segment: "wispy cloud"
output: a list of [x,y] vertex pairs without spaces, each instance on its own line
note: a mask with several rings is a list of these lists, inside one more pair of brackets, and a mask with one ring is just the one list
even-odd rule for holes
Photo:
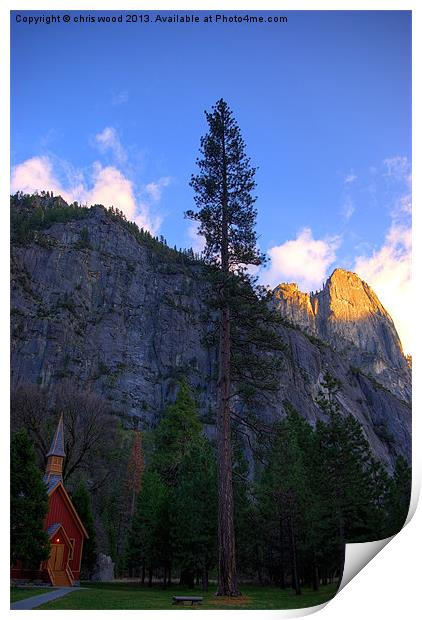
[[382,175],[394,184],[390,193],[393,197],[393,204],[390,208],[390,224],[383,243],[380,248],[373,248],[372,251],[358,256],[355,261],[354,270],[373,288],[383,304],[392,317],[400,337],[405,352],[411,352],[413,333],[412,252],[412,240],[410,216],[412,209],[411,184],[411,165],[407,158],[398,156],[384,160]]
[[40,142],[40,144],[43,149],[47,148],[59,138],[61,134],[60,133],[56,128],[51,128],[41,137]]
[[411,165],[407,157],[403,156],[394,156],[396,157],[387,158],[383,161],[384,169],[384,176],[392,178],[397,181],[403,181],[409,184],[411,183]]
[[116,107],[128,102],[129,98],[129,91],[127,90],[122,90],[116,93],[113,93],[111,101],[112,106]]
[[347,195],[344,201],[342,208],[342,214],[346,221],[350,220],[355,211],[355,207],[352,198],[348,195]]
[[391,213],[393,220],[411,215],[412,209],[412,183],[411,164],[406,157],[397,156],[391,158],[385,159],[383,163],[384,167],[384,171],[383,175],[390,183],[390,191],[392,186],[395,190],[394,195],[394,204]]
[[[61,195],[68,202],[77,201],[88,205],[97,204],[102,204],[107,207],[113,206],[123,211],[128,219],[136,222],[139,226],[156,235],[163,219],[157,214],[152,213],[150,206],[145,202],[137,200],[133,182],[120,170],[113,166],[104,166],[96,161],[87,175],[87,181],[64,185],[59,179],[50,158],[45,156],[31,158],[13,168],[11,180],[11,192],[21,191],[28,193],[41,190],[52,191],[57,195]],[[85,177],[80,170],[77,174],[73,173],[74,179],[78,180]]]
[[357,180],[357,175],[356,175],[352,172],[350,172],[344,179],[344,183],[345,185],[349,185],[353,183]]
[[322,239],[314,239],[311,228],[305,228],[298,232],[296,239],[287,241],[281,245],[270,248],[268,253],[272,263],[269,268],[261,272],[260,279],[262,283],[274,287],[282,282],[296,282],[302,290],[309,291],[319,288],[328,275],[328,269],[334,262],[336,258],[336,252],[341,242],[340,237],[336,236],[326,237]]
[[171,177],[162,177],[157,181],[148,183],[145,187],[145,191],[150,199],[155,202],[158,202],[161,198],[163,188],[168,186],[171,182]]
[[127,160],[127,155],[115,128],[108,126],[95,136],[95,144],[102,153],[110,152],[118,164],[124,164]]
[[37,156],[29,159],[13,168],[11,178],[11,192],[21,191],[25,193],[30,193],[44,190],[53,191],[54,194],[60,194],[66,201],[71,202],[75,200],[79,200],[84,193],[84,187],[80,184],[75,185],[66,189],[58,179],[53,169],[53,165],[51,159],[46,156]]
[[352,169],[343,179],[343,188],[342,192],[343,196],[342,204],[340,212],[344,220],[349,221],[352,217],[355,212],[355,204],[352,195],[358,177]]

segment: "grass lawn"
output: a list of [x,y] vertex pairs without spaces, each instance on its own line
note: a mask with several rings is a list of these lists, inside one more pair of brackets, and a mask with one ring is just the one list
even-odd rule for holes
[[[119,583],[82,583],[87,589],[73,592],[59,599],[42,605],[38,609],[188,609],[288,609],[314,606],[328,601],[335,595],[338,586],[333,584],[321,587],[319,593],[305,588],[301,596],[297,596],[289,589],[283,590],[273,587],[263,587],[247,585],[241,587],[242,597],[230,599],[213,596],[214,589],[211,585],[209,592],[203,593],[199,588],[194,590],[183,589],[175,586],[165,590],[158,586],[150,588],[134,583]],[[190,607],[190,603],[183,607],[172,605],[172,595],[184,595],[203,596],[203,603],[199,606]]]
[[51,592],[53,588],[35,587],[19,587],[11,586],[11,603],[18,601],[47,592]]

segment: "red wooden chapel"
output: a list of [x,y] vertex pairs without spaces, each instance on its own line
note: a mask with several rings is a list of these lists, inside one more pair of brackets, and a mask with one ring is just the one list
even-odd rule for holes
[[63,417],[61,416],[48,453],[46,469],[44,479],[47,489],[49,501],[48,512],[45,519],[44,527],[50,537],[51,549],[49,560],[43,561],[38,571],[27,571],[18,567],[12,568],[12,578],[20,579],[25,578],[40,579],[55,586],[72,586],[79,581],[84,538],[88,538],[88,534],[75,509],[63,483],[62,470],[65,456],[64,443]]

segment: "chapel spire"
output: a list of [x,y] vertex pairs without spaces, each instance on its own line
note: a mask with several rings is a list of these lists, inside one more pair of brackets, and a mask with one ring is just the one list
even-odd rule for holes
[[47,454],[47,461],[45,477],[48,480],[53,477],[58,481],[62,481],[62,477],[63,463],[65,455],[64,446],[64,438],[63,415],[61,415],[48,453]]

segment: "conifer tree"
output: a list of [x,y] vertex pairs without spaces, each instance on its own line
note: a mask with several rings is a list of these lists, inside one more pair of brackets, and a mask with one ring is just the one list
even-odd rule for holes
[[11,442],[11,562],[21,561],[24,568],[38,568],[41,561],[45,560],[49,557],[50,549],[49,538],[43,527],[44,519],[48,509],[48,500],[47,491],[43,481],[41,472],[37,466],[34,448],[25,431],[21,431],[12,435]]
[[216,521],[217,505],[216,464],[215,455],[210,443],[204,436],[193,443],[180,464],[177,483],[173,490],[170,514],[172,544],[175,562],[181,570],[181,583],[189,587],[193,587],[195,574],[200,577],[204,591],[208,588],[208,577],[210,569],[214,568],[216,556]]
[[203,431],[198,416],[195,403],[185,379],[180,382],[175,402],[167,407],[154,433],[154,453],[152,465],[159,472],[166,484],[173,486],[176,484],[178,470],[184,457],[189,450],[192,443],[196,441]]
[[143,478],[143,484],[137,499],[136,508],[130,531],[128,536],[126,550],[126,564],[130,571],[142,569],[142,582],[147,571],[149,585],[152,585],[153,570],[166,564],[169,554],[168,543],[168,518],[167,514],[168,498],[168,492],[158,473],[152,469],[146,471]]
[[135,432],[130,456],[128,461],[126,482],[126,489],[128,501],[129,514],[132,519],[135,511],[136,500],[141,488],[142,477],[144,469],[144,458],[142,444],[142,438],[141,431],[137,430]]
[[396,460],[394,472],[392,477],[389,481],[386,492],[385,507],[386,524],[385,525],[385,536],[391,536],[398,533],[405,523],[409,509],[411,496],[411,470],[407,462],[402,456],[398,456]]
[[318,421],[316,427],[316,438],[320,452],[320,494],[330,506],[337,530],[339,549],[344,549],[345,542],[359,542],[368,540],[374,510],[370,475],[372,460],[369,444],[358,421],[351,415],[342,412],[337,395],[341,387],[340,382],[327,372],[322,383],[325,393],[321,393],[317,400],[319,406],[328,416],[328,422]]
[[173,568],[180,569],[180,584],[193,587],[195,575],[201,575],[203,587],[207,587],[209,570],[215,566],[216,510],[216,466],[214,452],[210,443],[203,435],[195,403],[187,383],[184,379],[180,384],[175,402],[166,408],[158,425],[153,434],[154,451],[144,475],[130,532],[128,537],[126,555],[126,565],[131,572],[141,569],[143,575],[147,569],[151,580],[153,570],[160,568],[164,575],[164,585],[169,584]]
[[90,495],[85,482],[81,480],[75,491],[72,495],[72,501],[88,533],[89,538],[84,541],[81,566],[81,569],[87,578],[90,578],[95,566],[97,554],[96,543],[96,536]]
[[[266,520],[270,522],[268,547],[272,546],[278,555],[278,565],[279,575],[277,580],[283,587],[287,564],[290,570],[292,587],[299,596],[301,592],[298,551],[300,534],[304,529],[304,517],[307,508],[308,498],[307,472],[295,422],[288,418],[275,425],[273,443],[267,466],[263,478],[261,491],[264,495],[263,509]],[[285,546],[288,551],[287,555],[284,551]]]
[[232,375],[231,370],[231,303],[233,298],[232,275],[245,273],[245,265],[260,265],[264,260],[257,248],[255,198],[252,193],[255,188],[255,169],[246,155],[244,142],[239,128],[227,103],[221,98],[210,112],[205,112],[209,132],[201,138],[200,158],[196,159],[200,174],[192,175],[191,184],[195,192],[196,211],[188,211],[186,215],[199,223],[198,232],[205,237],[204,257],[209,263],[218,266],[219,281],[217,285],[219,312],[219,360],[217,408],[218,494],[218,536],[219,562],[217,595],[235,596],[239,594],[237,585],[233,493],[230,407]]

